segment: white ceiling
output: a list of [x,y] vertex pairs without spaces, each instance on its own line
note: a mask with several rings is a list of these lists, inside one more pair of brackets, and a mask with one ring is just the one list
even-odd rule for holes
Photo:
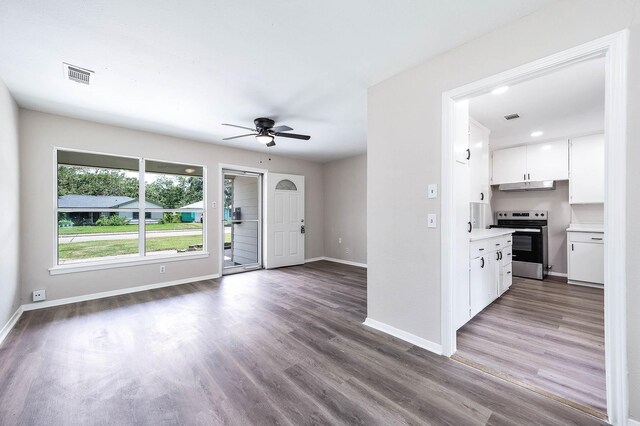
[[[309,141],[279,139],[273,153],[324,162],[366,151],[366,88],[409,67],[525,15],[555,0],[352,0],[348,1],[254,0],[227,1],[215,0],[172,1],[105,0],[97,1],[59,0],[7,0],[0,2],[0,74],[21,107],[220,144],[222,138],[241,133],[219,125],[223,122],[251,126],[254,117],[267,116],[313,138]],[[94,81],[90,87],[63,79],[62,61],[95,71]],[[264,150],[252,137],[224,143],[245,149]]]
[[[573,65],[543,76],[512,86],[503,94],[486,94],[470,100],[470,116],[491,130],[490,141],[492,150],[504,147],[590,133],[603,130],[604,123],[605,79],[605,66],[603,58],[596,58]],[[507,121],[504,116],[513,113],[518,113],[520,118]],[[541,137],[530,137],[533,131],[545,132]]]

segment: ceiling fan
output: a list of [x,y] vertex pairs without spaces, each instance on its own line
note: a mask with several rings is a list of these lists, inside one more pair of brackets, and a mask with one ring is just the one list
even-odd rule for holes
[[268,148],[276,145],[274,141],[275,137],[281,137],[305,140],[309,140],[311,136],[291,133],[284,133],[293,130],[291,127],[284,125],[274,127],[275,123],[274,120],[267,118],[256,118],[254,121],[255,129],[247,127],[232,124],[222,123],[222,125],[229,126],[252,131],[251,133],[225,138],[222,140],[229,140],[251,136],[255,136],[256,140],[265,144]]

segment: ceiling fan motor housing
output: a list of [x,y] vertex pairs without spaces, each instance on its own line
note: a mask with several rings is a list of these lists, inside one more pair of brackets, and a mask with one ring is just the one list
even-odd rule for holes
[[257,129],[269,129],[273,128],[275,124],[274,120],[267,118],[257,118],[253,121]]

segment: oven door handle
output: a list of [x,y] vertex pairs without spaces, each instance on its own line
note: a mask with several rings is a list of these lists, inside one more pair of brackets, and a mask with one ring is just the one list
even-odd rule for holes
[[523,228],[521,229],[516,229],[514,233],[514,234],[533,233],[541,233],[541,231],[540,229],[530,228]]

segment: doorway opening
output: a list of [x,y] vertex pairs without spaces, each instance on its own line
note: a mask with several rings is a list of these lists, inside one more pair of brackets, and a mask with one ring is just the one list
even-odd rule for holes
[[[625,210],[626,32],[620,32],[442,94],[443,98],[442,218],[442,224],[442,341],[444,354],[482,370],[615,423],[625,420],[627,413],[625,322]],[[553,78],[561,80],[555,93],[565,98],[546,99],[542,89],[530,87],[520,107],[496,114],[495,99],[527,90],[522,89]],[[600,74],[600,100],[589,107],[583,87],[576,92],[561,91]],[[564,79],[557,77],[580,68],[595,67],[585,74],[583,69]],[[600,127],[585,128],[585,123],[599,121]],[[516,106],[505,101],[501,107]],[[564,104],[570,111],[560,112]]]
[[238,170],[222,169],[222,177],[223,209],[222,226],[223,236],[222,240],[223,266],[222,272],[224,275],[263,268],[262,251],[262,184],[263,174]]

